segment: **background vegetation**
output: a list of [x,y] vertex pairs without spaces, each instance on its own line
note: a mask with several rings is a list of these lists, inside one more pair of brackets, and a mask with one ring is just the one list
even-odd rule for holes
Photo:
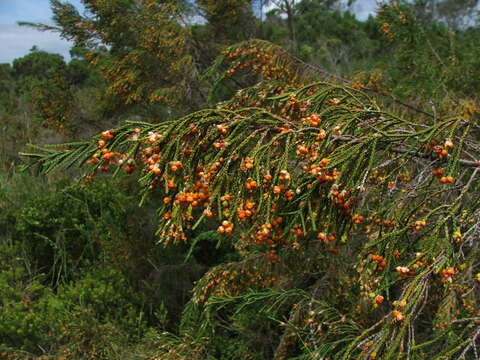
[[[64,1],[50,0],[56,26],[23,23],[43,31],[56,31],[74,43],[71,60],[33,48],[28,55],[0,66],[0,358],[137,359],[478,359],[480,341],[479,172],[480,163],[478,110],[480,29],[477,25],[477,0],[386,1],[367,21],[358,21],[346,2],[331,0],[222,1],[116,0],[84,0],[85,15]],[[265,14],[265,6],[277,5]]]

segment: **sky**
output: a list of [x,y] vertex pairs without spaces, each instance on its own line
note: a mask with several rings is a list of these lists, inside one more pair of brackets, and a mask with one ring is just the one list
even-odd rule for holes
[[[49,0],[0,0],[0,63],[11,62],[16,58],[21,57],[29,53],[29,50],[35,45],[41,50],[60,54],[69,60],[69,50],[72,44],[62,39],[61,39],[57,33],[49,32],[41,32],[37,30],[26,27],[21,27],[16,24],[17,21],[38,22],[48,24],[52,24],[51,18],[52,16]],[[362,20],[366,19],[375,8],[376,0],[357,0],[354,7],[357,17]],[[69,2],[77,6],[81,4],[81,0],[69,0]]]
[[377,1],[375,0],[356,0],[356,1],[353,6],[353,9],[355,13],[357,18],[361,20],[365,20],[370,16],[368,15],[373,15],[377,6]]
[[[69,49],[72,45],[66,41],[61,39],[58,34],[50,32],[41,32],[37,30],[26,27],[21,27],[16,24],[17,21],[38,22],[52,24],[51,18],[52,14],[49,0],[0,0],[0,63],[10,62],[14,59],[28,54],[30,49],[35,45],[42,50],[55,53],[59,53],[69,59]],[[71,0],[70,2],[75,5],[79,5],[81,0]]]

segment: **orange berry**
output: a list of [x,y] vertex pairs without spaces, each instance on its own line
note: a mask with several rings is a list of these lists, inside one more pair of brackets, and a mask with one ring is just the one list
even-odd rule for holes
[[276,262],[278,260],[278,256],[276,255],[275,250],[274,252],[273,250],[268,253],[268,257],[271,262]]
[[309,153],[309,149],[305,146],[303,145],[299,145],[297,148],[297,155],[305,155]]
[[293,194],[294,194],[292,190],[288,190],[285,192],[285,196],[288,201],[292,201],[293,199]]
[[205,209],[204,212],[205,216],[208,218],[210,218],[214,216],[213,212],[209,209]]
[[152,172],[156,175],[160,175],[161,173],[161,169],[156,165],[155,165],[151,167]]
[[288,171],[286,170],[281,170],[279,174],[279,179],[283,181],[288,181],[292,178],[291,177]]
[[316,138],[316,140],[321,140],[325,139],[327,135],[326,136],[326,131],[324,129],[320,129],[319,133]]
[[219,133],[223,135],[227,134],[227,130],[224,125],[218,124],[220,125],[216,125],[216,129]]
[[136,166],[129,164],[127,164],[124,169],[125,172],[129,174],[133,172],[136,168]]
[[446,149],[453,149],[454,145],[451,139],[450,138],[446,138],[448,139],[445,139],[445,141],[444,145]]
[[329,164],[331,160],[328,158],[324,158],[320,161],[319,165],[320,167],[324,167],[328,165]]
[[108,131],[105,131],[101,133],[101,137],[104,139],[109,139],[113,138],[113,136],[110,131],[111,130],[106,130]]
[[400,311],[394,310],[393,312],[392,310],[392,315],[395,321],[399,322],[404,320],[405,317],[404,316]]
[[440,178],[440,182],[443,183],[451,183],[451,184],[455,183],[455,179],[451,176],[444,177],[444,176]]
[[174,172],[175,172],[181,169],[183,165],[182,164],[180,161],[173,161],[169,163],[170,169]]

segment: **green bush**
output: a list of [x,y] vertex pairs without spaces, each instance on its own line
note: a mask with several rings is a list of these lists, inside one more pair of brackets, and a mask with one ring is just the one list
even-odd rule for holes
[[0,269],[0,341],[0,351],[19,355],[24,352],[35,355],[40,355],[45,352],[61,354],[70,358],[111,359],[114,353],[114,344],[126,346],[134,341],[138,341],[147,328],[146,321],[142,308],[144,301],[141,294],[135,291],[121,272],[110,268],[95,268],[78,281],[59,286],[56,292],[41,284],[40,278],[31,278],[21,260],[19,247],[3,245],[0,249],[0,258],[2,265]]
[[[156,245],[153,217],[149,205],[139,208],[135,199],[129,196],[130,184],[123,179],[113,180],[99,179],[85,187],[69,183],[68,179],[55,179],[35,176],[29,173],[1,174],[0,181],[0,354],[13,354],[13,358],[56,358],[60,356],[70,359],[92,359],[139,358],[131,353],[137,347],[141,353],[155,352],[156,343],[144,338],[147,333],[156,338],[157,332],[176,327],[193,282],[203,273],[203,265],[182,264],[188,254],[192,260],[207,262],[212,260],[210,255],[214,252],[218,255],[217,261],[228,257],[231,250],[219,245],[217,234],[200,230],[199,239],[208,238],[190,249],[185,244],[166,248]],[[174,274],[180,279],[158,275],[165,273],[165,269],[182,269]]]
[[52,292],[40,282],[40,278],[32,277],[27,271],[20,247],[12,245],[0,244],[0,340],[0,350],[5,350],[11,347],[27,351],[38,350],[47,343],[49,334],[57,328],[56,323],[60,312],[47,301]]
[[129,228],[128,213],[132,199],[109,181],[100,181],[86,188],[75,186],[65,186],[65,181],[57,180],[47,186],[42,178],[36,179],[40,184],[30,186],[33,179],[28,179],[28,174],[14,176],[9,182],[14,183],[18,181],[25,187],[4,184],[0,189],[1,207],[0,223],[4,229],[2,236],[7,236],[21,247],[34,272],[47,274],[46,279],[55,286],[73,279],[84,268],[89,268],[97,262],[114,262],[128,264],[129,254],[129,247],[126,240],[133,230]]

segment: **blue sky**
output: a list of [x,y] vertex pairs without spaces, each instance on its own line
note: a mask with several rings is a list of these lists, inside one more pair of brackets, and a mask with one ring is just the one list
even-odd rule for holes
[[[40,32],[34,29],[19,26],[15,23],[18,21],[39,22],[51,24],[51,17],[50,4],[49,0],[0,0],[0,63],[9,62],[16,58],[26,55],[33,46],[35,45],[41,49],[49,52],[58,53],[69,59],[69,49],[71,44],[60,38],[57,33],[47,32]],[[375,8],[376,0],[357,0],[355,4],[355,11],[359,19],[366,19]],[[81,4],[81,0],[70,0],[67,1],[77,6]]]
[[[9,62],[16,58],[27,54],[33,45],[37,45],[40,49],[50,52],[59,53],[67,58],[69,57],[69,49],[71,44],[61,39],[57,34],[50,32],[42,32],[26,27],[21,27],[16,24],[17,21],[39,22],[52,24],[51,20],[52,14],[50,10],[50,4],[49,0],[0,0],[0,63]],[[79,5],[81,0],[70,0],[72,4]]]

